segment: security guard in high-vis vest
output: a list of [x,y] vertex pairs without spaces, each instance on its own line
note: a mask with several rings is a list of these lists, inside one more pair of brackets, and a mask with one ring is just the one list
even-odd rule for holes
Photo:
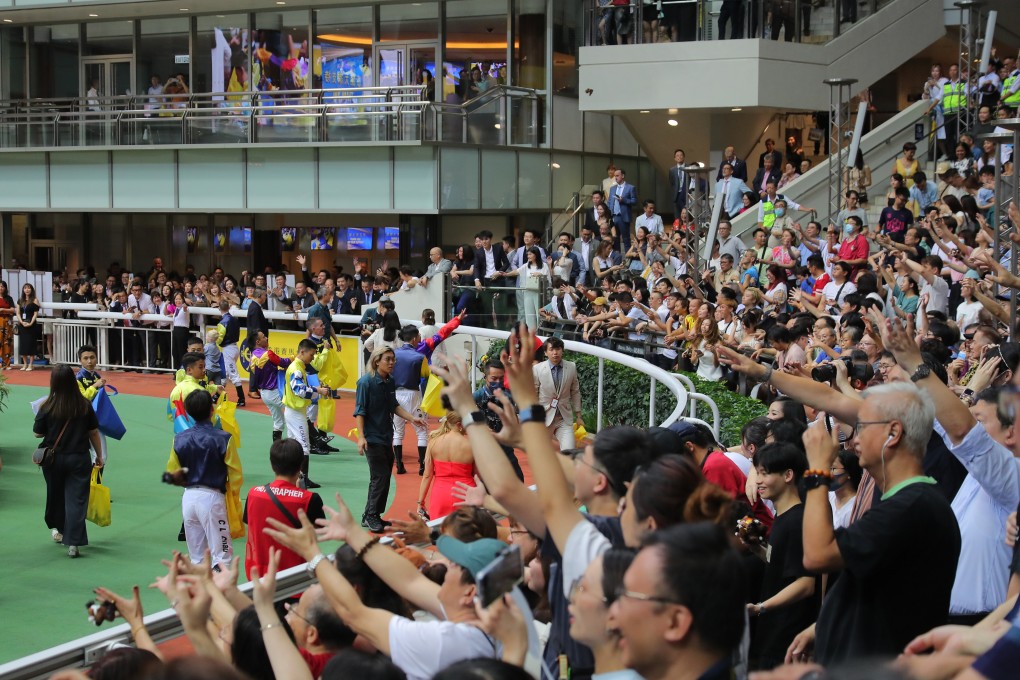
[[1014,108],[1020,107],[1020,69],[1016,69],[1003,81],[1001,92],[1001,102],[1005,105]]
[[307,412],[313,394],[330,395],[330,389],[325,387],[314,388],[308,384],[306,367],[314,358],[316,351],[315,342],[304,338],[299,344],[296,357],[287,369],[285,376],[285,391],[283,399],[284,409],[284,419],[287,430],[287,438],[295,439],[301,444],[304,455],[300,484],[301,488],[318,488],[322,485],[314,483],[308,478],[310,445]]
[[956,115],[966,106],[967,90],[967,85],[960,80],[946,82],[943,86],[943,95],[941,100],[944,114],[949,115]]

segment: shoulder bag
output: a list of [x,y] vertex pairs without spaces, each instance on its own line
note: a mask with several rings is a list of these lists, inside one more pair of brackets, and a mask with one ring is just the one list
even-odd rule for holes
[[48,447],[44,446],[37,448],[32,455],[32,462],[43,468],[51,466],[55,457],[56,449],[60,442],[70,421],[66,421],[57,438],[53,445]]
[[286,508],[273,492],[269,484],[266,484],[265,489],[268,496],[288,521],[294,528],[300,528],[302,523]]

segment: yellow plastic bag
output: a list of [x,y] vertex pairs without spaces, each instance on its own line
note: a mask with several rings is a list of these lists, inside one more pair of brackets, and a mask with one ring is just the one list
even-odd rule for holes
[[223,396],[217,404],[215,410],[216,414],[219,418],[220,424],[222,430],[229,433],[233,436],[237,446],[240,450],[241,443],[240,430],[236,420],[236,404]]
[[331,433],[335,422],[336,401],[331,398],[320,398],[318,405],[318,411],[316,425],[318,429]]
[[228,493],[225,497],[226,508],[228,517],[228,523],[232,539],[243,538],[246,534],[246,526],[243,521],[243,504],[238,494]]
[[588,433],[586,429],[583,425],[575,425],[574,431],[575,441],[580,442],[588,437]]
[[434,374],[429,376],[425,393],[421,405],[422,410],[429,415],[438,417],[442,417],[446,415],[446,409],[442,406],[441,397],[441,390],[443,386],[442,380]]
[[111,504],[109,488],[102,484],[101,469],[93,467],[90,485],[90,491],[86,519],[100,527],[110,526],[111,521]]

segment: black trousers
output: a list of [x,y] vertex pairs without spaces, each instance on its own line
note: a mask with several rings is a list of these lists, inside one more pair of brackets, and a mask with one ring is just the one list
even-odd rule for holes
[[391,473],[394,463],[394,452],[391,444],[377,444],[369,443],[365,455],[369,466],[370,478],[367,499],[365,509],[365,516],[380,516],[384,513],[391,482]]
[[743,5],[743,0],[723,0],[719,15],[718,24],[719,39],[726,39],[726,25],[731,22],[731,28],[730,39],[737,39],[743,37],[744,18]]
[[172,364],[169,368],[177,368],[181,366],[183,357],[186,351],[186,347],[190,334],[190,328],[182,326],[180,327],[173,327],[171,335],[171,346]]
[[63,544],[69,546],[81,546],[88,545],[88,541],[85,523],[90,490],[90,482],[92,466],[90,455],[86,452],[70,454],[66,453],[56,454],[53,464],[43,470],[47,491],[44,519],[47,527],[56,529],[63,534]]

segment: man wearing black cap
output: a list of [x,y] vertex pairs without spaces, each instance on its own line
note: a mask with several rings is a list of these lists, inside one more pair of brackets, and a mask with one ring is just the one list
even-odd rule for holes
[[401,597],[436,617],[434,621],[413,621],[384,610],[365,606],[352,586],[319,549],[315,530],[303,511],[299,511],[300,529],[268,517],[267,535],[305,558],[309,574],[317,578],[331,605],[347,626],[367,640],[405,672],[409,680],[428,680],[439,671],[458,661],[480,657],[499,658],[498,645],[481,629],[475,608],[476,578],[479,572],[494,560],[508,545],[495,539],[482,538],[468,544],[447,536],[439,536],[435,546],[450,563],[442,587],[428,579],[409,561],[388,547],[379,545],[380,538],[362,529],[338,493],[339,511],[327,508],[329,523],[317,533],[322,540],[343,540],[356,551],[358,557]]

